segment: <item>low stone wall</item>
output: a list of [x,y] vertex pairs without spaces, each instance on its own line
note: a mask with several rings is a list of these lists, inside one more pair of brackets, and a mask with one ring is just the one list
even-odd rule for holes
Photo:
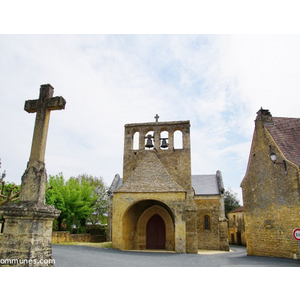
[[89,234],[70,234],[70,232],[68,231],[54,231],[52,234],[52,243],[56,243],[73,242],[90,242],[95,243],[104,242],[106,241],[106,237],[102,235],[94,235],[87,233]]
[[70,232],[66,231],[53,231],[52,234],[52,243],[58,243],[69,242],[69,240]]

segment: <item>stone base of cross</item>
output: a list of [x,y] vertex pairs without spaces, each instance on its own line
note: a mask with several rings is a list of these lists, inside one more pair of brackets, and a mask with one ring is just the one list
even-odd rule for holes
[[0,254],[2,266],[14,266],[18,267],[22,266],[33,267],[37,267],[54,266],[54,262],[52,258],[52,232],[53,220],[60,215],[60,211],[50,205],[40,204],[30,201],[19,201],[21,202],[7,204],[2,207],[0,212],[5,220],[3,236],[0,245]]

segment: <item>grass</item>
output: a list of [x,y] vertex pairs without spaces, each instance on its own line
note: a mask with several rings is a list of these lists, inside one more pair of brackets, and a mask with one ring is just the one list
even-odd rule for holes
[[101,248],[112,248],[112,242],[93,243],[87,242],[64,242],[62,243],[54,243],[52,244],[61,245],[70,245],[85,246]]

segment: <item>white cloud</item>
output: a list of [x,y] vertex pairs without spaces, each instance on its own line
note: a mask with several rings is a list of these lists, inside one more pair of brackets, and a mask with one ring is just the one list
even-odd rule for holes
[[67,100],[66,111],[55,111],[51,113],[46,155],[47,173],[53,175],[62,171],[66,177],[86,173],[96,176],[102,176],[109,185],[115,173],[122,173],[124,123],[154,122],[154,114],[159,113],[160,121],[191,120],[192,168],[194,174],[214,173],[218,169],[222,170],[225,185],[237,191],[246,169],[256,113],[262,107],[269,109],[274,116],[300,117],[298,101],[300,90],[300,60],[299,56],[300,36],[212,35],[14,35],[0,35],[0,74],[1,124],[0,156],[2,160],[2,170],[7,169],[7,180],[19,183],[29,157],[35,115],[26,113],[23,109],[25,100],[38,98],[40,84],[49,83],[54,87],[54,94],[63,96]]

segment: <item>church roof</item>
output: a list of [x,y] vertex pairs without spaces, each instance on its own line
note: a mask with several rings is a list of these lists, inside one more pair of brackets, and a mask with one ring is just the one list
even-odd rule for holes
[[[195,191],[195,195],[220,195],[222,191],[220,191],[218,180],[218,176],[214,174],[212,175],[192,175],[192,186]],[[117,174],[115,177],[113,182],[109,190],[110,194],[117,190],[121,185],[122,187],[123,179]],[[123,187],[122,189],[118,190],[119,191],[123,191]],[[154,193],[155,192],[159,192],[155,189]]]
[[192,186],[195,192],[195,195],[219,195],[220,193],[217,175],[213,174],[214,175],[192,175]]
[[270,134],[281,151],[286,158],[288,160],[294,163],[299,166],[300,166],[300,119],[298,118],[273,117],[273,124],[265,124],[265,127]]
[[134,171],[125,183],[116,189],[115,192],[184,192],[187,191],[178,184],[173,180],[157,156],[154,152],[149,152]]
[[227,213],[235,213],[240,212],[244,212],[244,206],[241,206],[237,208]]

